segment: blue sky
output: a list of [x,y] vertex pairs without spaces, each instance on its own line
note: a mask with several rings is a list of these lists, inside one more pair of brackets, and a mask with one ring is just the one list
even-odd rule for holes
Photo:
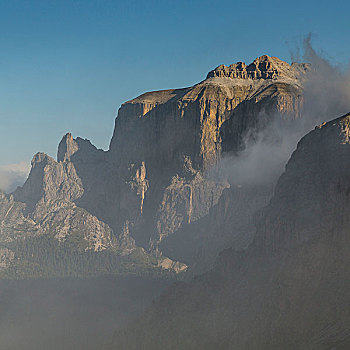
[[101,1],[83,0],[79,1],[49,0],[36,1],[0,0],[0,114],[1,126],[0,149],[0,166],[30,161],[34,153],[42,151],[55,157],[57,145],[63,134],[69,131],[74,135],[90,139],[96,146],[107,149],[113,129],[115,116],[120,104],[146,91],[189,86],[203,79],[208,71],[222,63],[227,64],[242,60],[248,62],[265,53],[290,61],[290,53],[301,44],[304,37],[309,33],[313,33],[313,44],[316,50],[323,51],[335,63],[346,64],[350,56],[350,23],[348,17],[350,6],[348,1],[204,1]]

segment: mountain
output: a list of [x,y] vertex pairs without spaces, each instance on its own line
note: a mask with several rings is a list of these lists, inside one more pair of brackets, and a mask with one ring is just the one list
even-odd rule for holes
[[233,246],[238,250],[246,248],[254,237],[251,233],[254,212],[266,205],[271,196],[274,180],[257,188],[233,186],[227,175],[220,175],[222,161],[228,156],[238,156],[246,147],[247,142],[255,143],[261,132],[277,119],[282,123],[292,123],[299,119],[302,102],[302,88],[310,67],[306,64],[289,64],[276,58],[263,55],[249,65],[239,62],[228,67],[222,65],[209,72],[206,79],[193,87],[147,93],[123,104],[119,110],[112,139],[108,151],[99,150],[85,139],[66,134],[59,144],[56,160],[43,153],[36,154],[32,161],[32,168],[25,184],[9,195],[2,193],[0,198],[1,228],[0,235],[2,270],[3,276],[62,275],[82,275],[114,273],[185,272],[189,267],[195,271],[206,270],[222,247]]
[[238,252],[231,248],[222,252],[211,270],[189,282],[181,282],[171,288],[158,299],[138,321],[133,322],[126,331],[116,336],[114,349],[234,349],[307,349],[313,350],[348,349],[350,345],[350,316],[349,312],[350,298],[350,260],[349,256],[350,238],[349,234],[350,224],[350,166],[348,161],[350,154],[350,113],[342,117],[321,125],[301,139],[278,182],[269,204],[262,209],[256,217],[256,228],[253,241],[247,250]]

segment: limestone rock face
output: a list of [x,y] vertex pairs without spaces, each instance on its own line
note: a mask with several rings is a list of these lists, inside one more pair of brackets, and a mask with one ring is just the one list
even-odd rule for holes
[[[223,190],[229,186],[227,183],[220,183],[209,178],[205,178],[201,172],[192,170],[191,176],[180,177],[177,175],[172,178],[171,183],[165,190],[163,196],[156,218],[157,230],[157,234],[152,243],[155,247],[167,237],[170,236],[175,232],[185,227],[192,227],[193,233],[188,232],[186,239],[179,246],[179,250],[184,250],[190,246],[194,248],[193,242],[190,242],[194,233],[199,231],[190,225],[209,214],[209,210],[218,202],[222,194]],[[176,260],[185,261],[181,258],[179,254]],[[180,230],[174,237],[180,236]],[[203,238],[202,236],[199,240],[200,242]],[[164,244],[161,248],[163,251]]]
[[62,162],[66,160],[69,160],[71,156],[79,150],[79,147],[76,141],[75,141],[70,133],[67,133],[62,139],[58,147],[57,157],[57,161]]
[[15,201],[13,195],[8,196],[0,191],[0,216],[1,242],[9,242],[22,237],[27,236],[33,234],[37,231],[38,227],[34,220],[30,218],[24,214],[25,204]]
[[303,63],[294,63],[290,65],[276,57],[271,57],[264,55],[255,59],[251,64],[247,65],[243,62],[238,62],[229,66],[221,65],[216,68],[212,71],[208,73],[207,78],[218,77],[225,77],[235,79],[249,79],[256,80],[258,79],[271,80],[279,78],[286,79],[297,80],[301,78],[300,74],[310,70],[310,65]]
[[118,208],[120,207],[120,180],[121,174],[118,173],[109,162],[105,151],[98,149],[92,145],[90,141],[79,137],[73,139],[70,134],[66,134],[63,138],[59,145],[57,155],[59,164],[65,164],[74,167],[76,173],[77,181],[81,183],[82,193],[74,199],[76,205],[86,210],[111,227],[114,231],[118,231],[121,225],[119,218]]
[[49,206],[49,202],[54,201],[58,199],[63,200],[74,201],[82,195],[84,190],[80,179],[77,175],[73,164],[69,162],[57,162],[52,158],[43,153],[38,153],[33,158],[31,171],[27,180],[23,187],[19,188],[13,193],[15,200],[26,203],[28,203],[28,210],[33,210],[37,212],[43,210]]
[[[223,124],[230,120],[234,123],[233,127],[237,134],[247,131],[248,126],[244,125],[247,112],[251,114],[257,124],[259,111],[269,113],[278,112],[298,116],[301,99],[301,89],[307,70],[303,65],[291,65],[278,59],[267,56],[263,56],[252,62],[253,67],[258,66],[264,74],[257,75],[254,80],[249,76],[244,78],[228,77],[226,75],[209,73],[207,79],[191,88],[160,91],[147,93],[123,104],[119,111],[110,147],[110,151],[121,163],[121,159],[142,159],[147,158],[153,163],[162,164],[164,168],[178,168],[182,166],[183,155],[189,157],[195,169],[206,169],[216,164],[221,158],[223,138],[229,131],[223,134],[222,129]],[[267,80],[265,76],[269,70],[270,65],[274,67],[275,75]],[[152,149],[148,149],[148,145],[153,145]],[[235,124],[241,124],[240,129]]]
[[284,174],[280,178],[274,194],[269,204],[260,212],[254,242],[246,251],[237,252],[233,249],[227,249],[221,253],[211,271],[186,283],[175,285],[162,296],[143,317],[132,325],[118,337],[118,345],[130,349],[171,349],[175,347],[186,349],[299,349],[348,349],[350,345],[349,330],[350,318],[347,306],[350,301],[350,259],[348,254],[350,245],[349,166],[350,145],[349,140],[350,118],[349,114],[318,127],[303,138],[289,161]]
[[37,153],[32,160],[32,168],[28,178],[23,187],[16,190],[13,195],[15,201],[25,204],[23,212],[24,217],[34,222],[35,230],[36,235],[48,234],[53,235],[60,241],[64,240],[71,235],[78,234],[86,241],[85,249],[91,249],[95,251],[103,250],[112,246],[113,240],[111,234],[111,229],[103,222],[99,220],[84,209],[78,207],[75,203],[79,198],[83,196],[84,190],[82,182],[77,173],[73,163],[69,161],[69,157],[63,156],[64,161],[57,162],[52,158],[42,153]]
[[[246,67],[240,63],[234,65],[237,72],[241,69],[249,73],[228,75],[210,72],[206,80],[190,88],[152,92],[144,94],[123,104],[119,110],[107,158],[124,180],[119,187],[122,200],[123,212],[135,213],[127,221],[128,230],[138,244],[148,249],[156,249],[164,238],[183,232],[184,227],[208,215],[210,208],[217,204],[224,188],[230,186],[224,181],[213,178],[209,179],[205,174],[219,166],[224,154],[241,151],[248,134],[252,137],[270,123],[277,115],[284,120],[292,120],[299,117],[302,100],[302,85],[309,67],[302,64],[291,65],[276,58],[262,56]],[[147,192],[129,207],[128,203],[134,195],[132,189],[125,187],[125,183],[132,183],[132,174],[128,175],[128,170],[136,165],[145,164],[147,171]],[[190,232],[187,241],[192,241]],[[142,207],[138,212],[134,209]]]

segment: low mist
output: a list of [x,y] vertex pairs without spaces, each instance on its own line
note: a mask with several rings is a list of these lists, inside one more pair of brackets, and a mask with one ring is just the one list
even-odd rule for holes
[[23,185],[29,173],[29,165],[25,162],[20,162],[22,163],[12,164],[0,166],[0,190],[5,191],[3,192],[9,193],[15,190],[19,186]]
[[0,349],[5,350],[70,350],[83,349],[87,350],[100,349],[109,349],[117,329],[123,327],[134,317],[142,312],[161,291],[169,285],[170,281],[131,277],[101,278],[91,279],[53,279],[0,281]]

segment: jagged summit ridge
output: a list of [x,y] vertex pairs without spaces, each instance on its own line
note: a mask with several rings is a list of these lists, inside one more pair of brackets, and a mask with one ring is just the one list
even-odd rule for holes
[[100,160],[104,158],[105,151],[102,150],[95,147],[88,139],[84,139],[80,137],[73,138],[72,133],[68,133],[64,135],[59,144],[57,152],[57,162],[73,161],[71,160],[78,161],[86,161],[87,158],[91,158]]
[[[212,70],[207,74],[206,79],[190,87],[146,92],[135,98],[125,102],[122,106],[141,104],[143,105],[140,113],[140,117],[146,114],[156,106],[164,104],[173,101],[192,100],[196,97],[196,93],[201,90],[204,86],[213,85],[232,88],[233,87],[241,86],[252,89],[252,90],[278,82],[282,82],[294,85],[298,87],[302,87],[308,73],[311,69],[310,63],[300,63],[294,62],[290,64],[276,57],[264,55],[257,58],[248,65],[244,62],[238,62],[227,66],[222,64]],[[226,91],[232,100],[237,91],[232,92]]]
[[276,57],[271,57],[267,55],[264,55],[257,58],[249,65],[243,62],[238,62],[225,67],[224,63],[208,73],[207,79],[217,77],[221,78],[242,79],[261,80],[259,79],[268,80],[275,80],[281,78],[298,79],[310,69],[310,65],[306,63],[293,63],[290,65]]

